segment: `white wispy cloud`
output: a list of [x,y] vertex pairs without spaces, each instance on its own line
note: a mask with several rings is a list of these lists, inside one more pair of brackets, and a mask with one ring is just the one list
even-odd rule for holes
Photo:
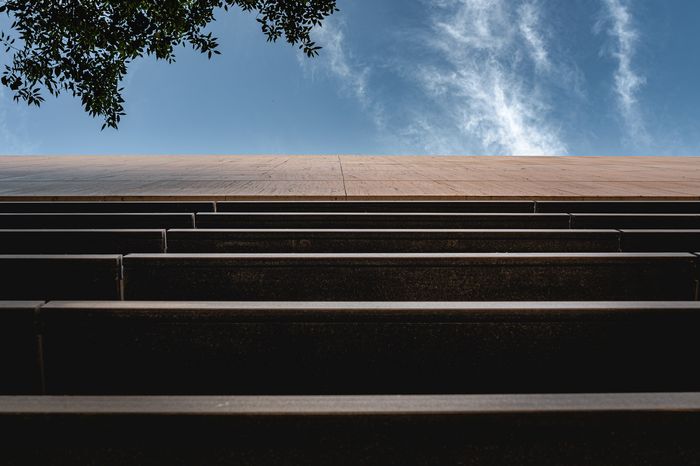
[[543,71],[548,71],[552,66],[550,61],[545,39],[542,34],[541,15],[540,4],[533,1],[529,1],[522,4],[518,10],[519,16],[519,31],[526,42],[530,55],[538,70]]
[[367,83],[369,71],[368,67],[360,66],[352,62],[345,45],[345,36],[342,26],[337,25],[330,19],[326,21],[323,27],[318,27],[314,29],[314,38],[323,48],[319,60],[328,64],[329,71],[336,75],[343,83],[356,97],[364,103],[367,103]]
[[[403,42],[415,45],[408,56],[385,60],[382,66],[411,81],[416,94],[405,96],[409,102],[381,94],[372,84],[373,68],[356,59],[348,49],[343,23],[331,20],[313,31],[314,38],[323,48],[321,55],[311,66],[315,69],[322,68],[339,80],[343,89],[357,100],[373,119],[383,138],[412,150],[427,151],[431,153],[494,153],[514,155],[557,155],[567,153],[567,146],[559,136],[558,128],[549,121],[550,108],[538,82],[528,77],[533,73],[524,73],[525,66],[539,76],[547,75],[549,79],[571,80],[569,71],[553,62],[547,41],[548,35],[543,23],[540,0],[426,0],[426,30],[402,37]],[[391,110],[392,120],[385,117],[385,104]]]
[[[340,81],[344,90],[356,98],[365,110],[369,112],[374,123],[379,127],[384,127],[384,114],[383,107],[369,94],[369,79],[371,70],[369,66],[361,64],[354,58],[347,48],[343,23],[328,18],[321,27],[316,27],[313,32],[314,40],[323,48],[312,66],[322,66]],[[306,61],[304,57],[300,59]]]
[[638,103],[638,94],[646,82],[645,77],[639,74],[633,67],[633,60],[640,35],[634,26],[630,6],[621,0],[603,0],[605,9],[605,21],[596,25],[597,29],[601,29],[603,24],[607,24],[607,32],[612,42],[610,49],[611,54],[617,62],[617,67],[614,77],[614,87],[619,109],[629,135],[638,142],[649,143],[649,139]]
[[[435,2],[435,6],[449,10],[450,14],[444,19],[433,19],[434,27],[443,37],[447,44],[460,47],[464,46],[482,50],[496,50],[504,48],[509,44],[511,37],[511,28],[502,26],[507,26],[507,11],[504,3],[500,0],[442,0]],[[464,27],[467,23],[470,27]]]
[[[555,155],[567,153],[567,147],[560,138],[556,127],[547,121],[549,107],[535,84],[527,84],[516,57],[523,47],[519,34],[525,38],[527,56],[531,57],[536,67],[545,68],[549,62],[544,36],[540,30],[540,14],[538,4],[532,1],[514,5],[510,0],[441,0],[437,4],[440,8],[433,12],[433,30],[430,46],[441,55],[442,64],[420,67],[418,76],[423,86],[439,105],[443,113],[451,117],[452,130],[458,131],[466,150],[469,141],[475,141],[484,150],[515,155]],[[512,25],[519,17],[520,27],[515,31]]]

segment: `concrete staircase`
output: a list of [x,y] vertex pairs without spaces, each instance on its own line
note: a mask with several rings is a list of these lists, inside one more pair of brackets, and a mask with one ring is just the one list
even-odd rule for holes
[[37,465],[210,465],[364,464],[379,465],[700,465],[700,372],[695,369],[699,353],[700,201],[456,201],[238,202],[0,202],[0,464]]

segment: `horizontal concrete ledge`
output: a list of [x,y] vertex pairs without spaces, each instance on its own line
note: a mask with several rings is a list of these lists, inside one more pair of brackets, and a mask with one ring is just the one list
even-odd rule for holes
[[39,311],[47,393],[75,395],[179,394],[183,395],[238,394],[345,394],[558,393],[625,391],[694,391],[700,389],[700,374],[686,369],[693,365],[699,346],[695,330],[700,322],[700,303],[655,304],[633,303],[486,303],[482,304],[408,303],[309,303],[250,303],[92,303],[49,303]]
[[0,213],[0,229],[141,229],[194,228],[194,214],[184,213]]
[[109,201],[99,202],[80,202],[76,201],[70,202],[55,201],[39,202],[14,202],[0,201],[0,212],[5,213],[183,213],[212,212],[216,210],[214,201],[204,202],[166,201],[154,202],[137,202],[131,201],[113,202]]
[[340,229],[336,230],[312,229],[172,229],[167,232],[169,253],[292,253],[296,252],[319,253],[390,252],[568,252],[618,252],[620,244],[620,233],[616,230],[530,230],[516,229],[486,230],[442,229],[438,230],[420,229]]
[[119,299],[121,295],[120,283],[122,256],[115,254],[96,254],[74,255],[63,254],[43,255],[36,254],[24,255],[0,255],[0,299],[34,299],[38,300],[61,299],[94,299]]
[[[376,236],[380,237],[390,235],[398,237],[432,236],[439,237],[457,236],[462,235],[468,236],[472,235],[476,236],[489,234],[513,236],[531,234],[541,236],[566,234],[572,236],[595,235],[603,235],[620,232],[615,229],[579,229],[575,230],[567,229],[477,229],[417,229],[413,228],[399,229],[352,229],[348,228],[328,229],[274,228],[267,229],[225,228],[190,229],[174,229],[168,229],[168,233],[187,233],[209,235],[213,236],[217,234],[229,235],[256,236],[262,237],[286,235],[290,237],[301,236],[323,236],[336,235],[340,237],[352,234],[369,237]],[[664,232],[669,230],[647,230]],[[671,231],[689,231],[687,230],[670,230]],[[141,230],[124,230],[128,231],[143,231]]]
[[[681,252],[700,251],[700,230],[688,230],[528,229],[441,229],[437,230],[423,229],[337,229],[169,229],[167,233],[167,252],[174,253],[461,253],[515,253],[660,252]],[[0,229],[0,254],[105,254],[166,253],[166,231],[161,229]]]
[[118,261],[121,257],[121,255],[111,254],[77,254],[73,255],[63,254],[4,254],[0,256],[0,261],[6,261],[10,262],[19,261],[49,261],[72,262],[77,262]]
[[143,415],[166,416],[178,415],[199,416],[215,415],[232,416],[327,416],[422,415],[426,416],[445,415],[465,416],[487,414],[588,413],[595,412],[688,413],[700,413],[700,393],[606,393],[599,394],[464,395],[336,396],[75,396],[0,396],[0,416],[37,414],[42,415],[62,414],[75,415]]
[[0,202],[211,202],[365,202],[370,201],[389,202],[404,201],[409,202],[420,201],[441,202],[464,201],[470,202],[491,201],[497,202],[544,201],[558,201],[573,202],[582,201],[623,202],[641,200],[647,201],[669,202],[700,201],[700,195],[667,194],[649,195],[598,195],[591,193],[587,195],[535,195],[529,194],[520,196],[508,195],[419,195],[363,195],[353,196],[295,195],[268,195],[262,194],[238,195],[219,195],[215,194],[187,195],[174,194],[168,195],[78,195],[74,194],[62,195],[0,195]]
[[27,301],[19,300],[21,301],[5,300],[0,300],[0,310],[5,311],[9,310],[24,309],[36,309],[41,305],[45,303],[45,301]]
[[536,202],[536,212],[545,213],[559,213],[563,212],[568,213],[700,213],[700,202],[696,201],[656,201],[646,200],[640,201],[636,200],[606,201],[601,200],[595,201],[573,200],[575,201],[540,201]]
[[621,231],[621,250],[626,251],[643,251],[652,252],[656,251],[660,252],[673,250],[678,251],[700,251],[700,230],[696,229],[678,230],[661,230],[625,229]]
[[463,201],[459,200],[443,201],[416,200],[412,201],[395,200],[391,201],[361,201],[350,200],[342,202],[317,201],[218,201],[216,211],[221,212],[399,212],[508,213],[673,213],[700,213],[700,202],[696,201],[579,201],[551,201],[517,200],[512,201],[484,200]]
[[576,300],[696,300],[697,257],[688,253],[451,253],[295,254],[175,254],[131,254],[124,257],[124,287],[126,299],[147,300],[271,300],[314,301],[413,301]]
[[147,253],[165,253],[166,238],[164,229],[43,229],[0,229],[0,254],[108,254]]
[[510,214],[492,213],[419,213],[335,212],[309,213],[305,212],[220,212],[196,214],[196,224],[198,228],[245,228],[249,229],[264,228],[314,228],[320,229],[337,228],[346,229],[361,228],[365,229],[388,228],[427,228],[431,229],[450,228],[535,228],[564,229],[569,228],[570,218],[568,214],[536,214],[514,213]]
[[[45,229],[0,229],[0,234],[19,234],[19,233],[31,235],[58,235],[62,234],[81,235],[101,235],[122,234],[126,235],[131,234],[146,234],[165,233],[167,229],[141,228],[126,228],[104,229],[81,229],[59,228],[47,228]],[[173,231],[199,231],[191,229],[173,229]],[[605,230],[588,230],[586,231],[594,232],[607,231]],[[570,230],[561,230],[564,231],[572,231]],[[615,230],[606,230],[609,231],[617,231]]]
[[610,214],[599,214],[577,213],[571,215],[571,228],[577,229],[584,228],[645,229],[700,229],[700,215],[696,214],[622,214],[618,213]]
[[666,258],[671,259],[690,259],[695,256],[691,253],[680,252],[662,253],[600,253],[591,253],[289,253],[285,254],[269,253],[252,254],[220,253],[179,253],[157,254],[129,254],[124,257],[131,262],[148,260],[157,263],[177,262],[182,260],[225,261],[248,260],[266,262],[271,260],[288,261],[302,260],[317,261],[349,260],[364,261],[378,260],[383,261],[414,261],[453,260],[457,261],[470,260],[476,261],[485,260],[512,261],[512,262],[542,259],[554,261],[588,260],[609,259],[613,260],[656,259]]
[[159,321],[254,322],[370,322],[374,321],[423,322],[556,321],[612,319],[634,317],[666,317],[687,314],[700,316],[700,301],[621,302],[617,301],[556,302],[552,301],[512,302],[313,302],[243,301],[239,302],[179,301],[51,301],[41,306],[41,314],[61,319],[73,315],[77,318],[104,319],[114,318],[143,319]]
[[0,301],[0,394],[41,394],[41,372],[39,368],[39,351],[37,345],[36,323],[39,309],[44,301]]
[[[167,233],[167,251],[172,253],[399,253],[519,253],[654,252],[687,252],[700,250],[700,230],[616,230],[596,229],[592,230],[508,229],[493,230],[475,229],[399,229],[395,230],[355,229],[324,230],[306,229],[169,229]],[[0,254],[106,254],[165,253],[166,231],[160,229],[0,229]]]
[[462,464],[483,465],[516,464],[546,466],[578,466],[585,464],[625,466],[674,466],[695,464],[700,454],[696,435],[700,424],[697,394],[617,394],[605,395],[533,396],[387,397],[165,397],[109,398],[57,397],[0,399],[0,424],[5,442],[1,456],[4,463],[20,466],[86,465],[121,466],[126,464],[195,466],[222,464],[277,466],[296,464],[325,466],[454,465]]
[[310,201],[257,201],[217,202],[215,209],[219,212],[355,212],[415,212],[492,213],[535,213],[535,202],[530,200],[512,201],[458,201],[403,201],[342,201],[338,202]]
[[321,155],[317,156],[268,155],[264,156],[132,156],[5,157],[0,162],[0,195],[4,198],[43,199],[193,199],[216,200],[268,199],[287,200],[318,199],[587,199],[700,199],[700,162],[692,157],[421,157]]
[[700,214],[593,214],[539,213],[530,214],[520,213],[488,213],[382,212],[218,212],[196,214],[196,223],[198,228],[227,228],[248,229],[271,228],[303,228],[326,229],[333,228],[346,229],[365,228],[369,229],[384,228],[441,229],[445,228],[480,229],[514,228],[553,229],[614,229],[637,228],[677,229],[700,228]]

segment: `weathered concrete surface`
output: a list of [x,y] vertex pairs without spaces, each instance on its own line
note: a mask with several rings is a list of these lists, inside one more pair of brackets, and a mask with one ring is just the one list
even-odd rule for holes
[[700,346],[696,330],[700,324],[700,302],[605,302],[391,303],[189,302],[51,302],[40,309],[47,392],[54,395],[225,394],[363,394],[506,393],[700,391],[700,372],[686,369],[695,365]]
[[215,211],[215,202],[207,202],[182,201],[178,202],[166,201],[143,202],[133,201],[113,201],[91,202],[69,201],[65,202],[55,201],[31,202],[33,201],[15,202],[6,201],[0,203],[0,212],[5,213],[184,213],[211,212]]
[[255,230],[209,229],[174,229],[167,232],[168,252],[175,253],[311,253],[422,252],[618,252],[620,248],[620,232],[616,230],[448,230],[417,230],[413,229],[393,230],[318,230],[301,229]]
[[147,200],[207,200],[320,199],[339,200],[364,199],[700,199],[700,157],[479,157],[319,156],[270,156],[46,156],[0,157],[0,199]]
[[40,213],[0,213],[0,229],[156,229],[179,228],[194,228],[194,214],[181,213]]
[[700,252],[700,230],[643,230],[622,230],[621,245],[622,251],[629,252],[668,252],[666,251]]
[[700,214],[599,214],[577,213],[571,215],[571,228],[638,229],[700,229]]
[[117,255],[0,255],[0,300],[39,300],[62,299],[100,299],[109,300],[120,299],[120,278],[121,256]]
[[3,461],[16,466],[92,465],[113,466],[129,464],[183,466],[240,464],[274,466],[297,464],[309,465],[430,466],[468,464],[490,466],[513,464],[532,466],[579,466],[583,464],[626,466],[672,466],[697,464],[700,453],[697,433],[700,429],[700,395],[679,393],[631,394],[600,394],[538,395],[475,395],[308,397],[18,397],[0,398],[0,429],[3,433]]
[[[333,201],[218,201],[215,208],[219,212],[369,212],[392,213],[404,212],[417,213],[535,213],[535,201],[497,201],[489,200],[463,201],[459,200],[437,201],[428,201],[424,200],[408,201],[395,200],[391,201],[358,201],[350,200],[345,202]],[[683,202],[683,204],[693,204],[693,201],[665,201],[665,205],[672,203]]]
[[696,300],[696,257],[688,253],[645,254],[607,253],[491,254],[374,254],[134,254],[123,257],[125,299],[136,300],[209,300],[374,301],[475,301],[559,300]]
[[351,212],[299,213],[295,212],[235,213],[196,213],[196,228],[300,228],[345,229],[359,228],[366,229],[389,228],[417,228],[440,229],[444,228],[481,229],[527,228],[532,229],[565,229],[570,227],[570,216],[566,214],[482,213],[385,213],[373,212],[365,213]]
[[65,229],[61,230],[51,229],[28,229],[24,230],[6,229],[0,229],[0,254],[123,254],[140,252],[145,253],[165,253],[165,230],[148,229],[138,230],[99,230],[89,229],[77,230]]
[[0,395],[29,395],[42,393],[42,384],[38,333],[35,323],[38,308],[44,302],[40,301],[0,301]]

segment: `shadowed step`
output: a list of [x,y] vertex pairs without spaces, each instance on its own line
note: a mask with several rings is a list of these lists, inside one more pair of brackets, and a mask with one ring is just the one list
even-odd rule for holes
[[696,434],[700,428],[700,397],[697,393],[536,395],[305,397],[8,397],[0,397],[0,427],[4,434],[3,460],[12,465],[121,465],[128,464],[189,465],[216,464],[277,465],[301,464],[310,465],[454,465],[459,464],[496,465],[507,464],[561,466],[588,464],[673,466],[695,464],[700,452]]
[[614,229],[700,229],[700,215],[688,214],[573,214],[571,217],[571,227],[579,229],[593,228]]
[[621,247],[623,251],[630,252],[655,252],[678,251],[690,252],[693,251],[700,251],[700,230],[623,230],[622,234]]
[[410,212],[494,213],[534,213],[534,201],[221,201],[216,203],[218,212]]
[[700,302],[601,302],[391,303],[169,302],[50,302],[40,310],[47,389],[49,394],[131,395],[148,394],[305,394],[530,393],[627,391],[700,391],[700,373],[690,370],[700,349],[696,335],[700,320]]
[[395,230],[250,230],[215,229],[179,230],[168,230],[168,252],[255,253],[342,253],[365,252],[618,252],[620,232],[613,230],[415,230],[411,229]]
[[652,213],[693,213],[700,214],[700,201],[536,201],[536,211],[543,213]]
[[314,213],[280,212],[232,213],[197,213],[196,222],[198,228],[233,228],[242,229],[275,228],[340,229],[398,229],[402,228],[435,229],[451,228],[466,229],[500,229],[507,228],[530,229],[569,229],[569,216],[565,214],[511,214],[489,213],[376,213],[338,212]]
[[686,253],[602,253],[422,254],[133,254],[124,257],[124,284],[126,300],[149,300],[380,301],[395,301],[600,300],[694,300],[696,296],[696,257]]
[[171,202],[165,201],[161,202],[113,201],[102,202],[58,201],[46,201],[44,202],[0,202],[0,212],[9,213],[133,213],[184,213],[211,212],[215,211],[214,202]]
[[106,214],[76,213],[58,213],[54,214],[42,213],[5,213],[0,215],[0,229],[157,229],[180,228],[194,228],[194,215],[177,213],[173,214],[165,213],[118,213]]
[[0,255],[0,299],[9,300],[83,299],[102,299],[111,300],[120,298],[121,255]]
[[62,230],[40,229],[18,230],[0,230],[0,254],[121,254],[141,252],[165,252],[165,230]]
[[35,320],[39,306],[44,302],[41,301],[0,301],[0,394],[10,395],[29,394],[41,394],[41,371],[39,359],[38,333],[35,327]]

